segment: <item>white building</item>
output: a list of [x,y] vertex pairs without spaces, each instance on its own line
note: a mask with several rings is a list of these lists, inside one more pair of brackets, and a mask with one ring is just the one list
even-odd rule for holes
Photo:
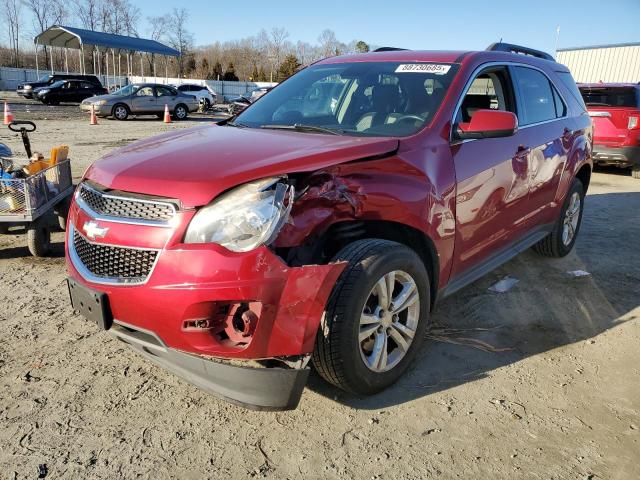
[[578,82],[607,82],[636,83],[640,82],[640,43],[626,43],[622,44],[603,45],[584,47],[560,49],[557,51],[556,60],[570,69],[574,78]]

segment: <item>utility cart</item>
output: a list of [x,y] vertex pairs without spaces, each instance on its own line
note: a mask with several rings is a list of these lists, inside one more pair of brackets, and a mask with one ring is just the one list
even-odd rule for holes
[[60,147],[53,149],[50,159],[37,159],[32,154],[28,134],[37,128],[33,122],[15,121],[8,125],[10,130],[21,133],[29,163],[22,162],[18,166],[6,148],[0,160],[0,233],[19,233],[12,227],[22,227],[26,233],[30,253],[37,257],[46,256],[50,250],[50,230],[56,226],[64,229],[73,189],[70,162],[66,157],[67,148],[57,159]]

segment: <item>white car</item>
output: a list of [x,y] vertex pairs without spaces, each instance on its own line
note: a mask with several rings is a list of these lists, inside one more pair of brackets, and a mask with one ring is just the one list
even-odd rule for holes
[[209,108],[216,103],[216,93],[209,89],[206,85],[188,84],[183,84],[176,87],[178,90],[189,95],[195,96],[198,99],[199,103],[204,103],[205,110]]

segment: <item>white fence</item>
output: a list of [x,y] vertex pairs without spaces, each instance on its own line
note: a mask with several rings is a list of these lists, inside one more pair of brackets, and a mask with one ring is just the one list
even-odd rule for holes
[[[104,86],[110,88],[125,85],[129,83],[141,83],[145,82],[178,85],[186,83],[205,85],[209,86],[218,95],[218,101],[222,101],[231,97],[241,95],[258,87],[275,85],[275,83],[263,82],[236,82],[193,79],[170,78],[147,76],[143,77],[137,76],[125,77],[127,76],[115,76],[97,75]],[[26,82],[35,81],[39,78],[37,70],[29,69],[21,69],[4,67],[0,67],[0,90],[15,90],[19,84]],[[44,70],[39,71],[40,76],[49,74],[51,72]],[[66,72],[56,72],[64,75]]]
[[250,91],[258,87],[269,86],[273,86],[277,83],[263,82],[218,81],[212,80],[171,78],[147,76],[144,77],[138,76],[129,77],[130,83],[157,83],[177,85],[188,83],[189,84],[207,85],[218,95],[218,101],[232,97],[241,95]]
[[[42,76],[50,74],[52,72],[45,70],[41,70],[38,72],[33,69],[23,69],[4,67],[0,67],[0,90],[15,90],[20,83],[37,81]],[[127,84],[127,76],[116,76],[96,75],[104,86],[125,85]],[[66,74],[66,71],[56,71],[57,74]]]

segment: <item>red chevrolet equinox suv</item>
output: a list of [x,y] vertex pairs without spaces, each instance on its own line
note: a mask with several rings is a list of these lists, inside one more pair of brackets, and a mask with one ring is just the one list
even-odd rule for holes
[[562,257],[575,245],[591,173],[592,123],[569,71],[543,52],[501,43],[479,52],[413,51],[387,48],[371,53],[328,58],[309,66],[285,81],[233,119],[144,139],[109,154],[89,167],[75,193],[68,220],[66,245],[70,296],[75,309],[155,363],[222,398],[256,409],[296,408],[312,365],[327,382],[354,394],[371,395],[391,385],[406,371],[423,341],[436,300],[452,294],[531,246],[543,256]]

